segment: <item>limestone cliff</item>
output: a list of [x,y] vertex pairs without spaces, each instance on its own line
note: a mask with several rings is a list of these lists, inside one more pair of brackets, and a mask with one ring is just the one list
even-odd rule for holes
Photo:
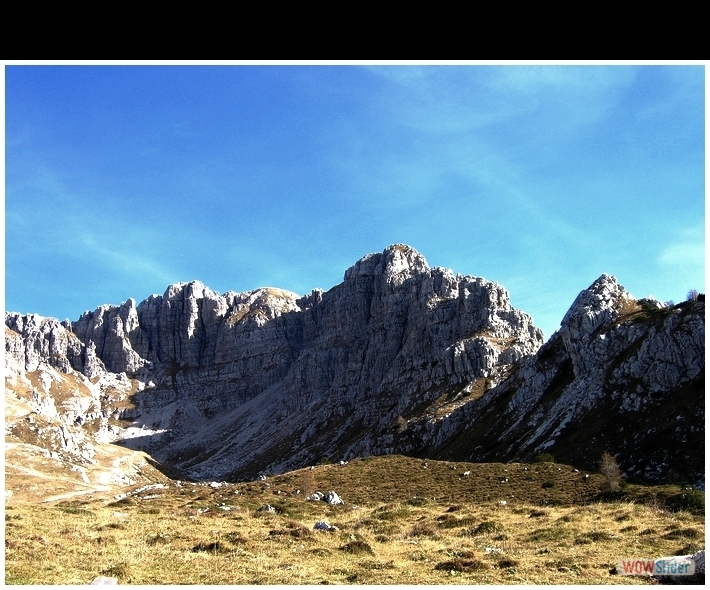
[[671,307],[652,299],[635,300],[613,277],[604,274],[587,289],[581,292],[564,318],[559,329],[537,353],[521,362],[507,380],[487,392],[480,400],[453,413],[440,428],[428,450],[442,456],[490,461],[528,460],[543,452],[553,454],[556,459],[594,470],[603,451],[612,452],[628,477],[649,481],[681,481],[696,483],[704,481],[704,300],[692,300]]
[[[132,299],[119,306],[103,305],[70,324],[33,315],[6,314],[6,366],[12,379],[25,381],[28,400],[52,394],[37,375],[72,375],[83,384],[85,401],[64,412],[64,430],[74,436],[73,452],[81,457],[81,432],[141,450],[197,479],[243,479],[311,464],[324,456],[333,460],[373,454],[395,453],[486,460],[526,459],[546,449],[573,463],[590,458],[588,450],[620,452],[624,469],[650,477],[667,477],[670,462],[681,462],[681,451],[665,452],[654,435],[670,421],[647,417],[658,405],[679,424],[672,439],[685,449],[703,435],[702,375],[704,368],[704,302],[694,302],[669,308],[652,301],[637,301],[606,274],[579,295],[556,334],[541,349],[542,335],[528,315],[512,308],[505,288],[481,278],[455,275],[448,269],[430,268],[419,252],[398,244],[362,258],[344,273],[344,281],[326,292],[317,289],[303,297],[280,289],[264,288],[245,293],[214,293],[199,282],[176,284],[136,305]],[[696,466],[681,471],[679,477],[700,477]],[[693,449],[688,465],[705,455]],[[617,429],[627,442],[615,446]]]

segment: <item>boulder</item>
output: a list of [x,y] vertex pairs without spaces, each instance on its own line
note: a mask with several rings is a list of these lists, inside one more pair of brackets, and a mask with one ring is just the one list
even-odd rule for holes
[[331,505],[335,505],[344,504],[344,502],[338,495],[335,491],[329,491],[323,498],[324,501]]

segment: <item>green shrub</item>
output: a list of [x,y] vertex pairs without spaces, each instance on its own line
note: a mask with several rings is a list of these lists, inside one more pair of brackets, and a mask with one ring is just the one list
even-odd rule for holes
[[546,462],[553,463],[555,462],[555,459],[553,455],[549,453],[541,453],[535,458],[535,462],[542,463]]
[[693,512],[704,512],[705,506],[705,493],[701,491],[690,488],[685,488],[680,494],[670,497],[667,502],[670,508],[674,510],[685,510]]

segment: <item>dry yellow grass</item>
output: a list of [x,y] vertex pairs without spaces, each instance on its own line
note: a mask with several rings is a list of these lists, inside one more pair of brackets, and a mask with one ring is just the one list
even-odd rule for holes
[[[117,502],[99,498],[39,505],[22,503],[14,498],[6,507],[6,584],[85,584],[100,575],[117,577],[122,584],[294,584],[319,583],[408,584],[649,583],[648,579],[610,574],[619,557],[654,557],[690,552],[704,546],[704,516],[629,501],[576,503],[563,494],[559,503],[511,498],[502,506],[499,499],[482,499],[480,486],[489,481],[489,497],[505,484],[488,479],[490,470],[508,469],[510,473],[521,466],[452,464],[411,459],[388,457],[299,471],[263,481],[212,488],[207,485],[171,482],[166,489],[150,489]],[[341,507],[305,500],[302,487],[337,491],[347,503]],[[320,519],[340,528],[337,532],[315,531],[312,526]],[[430,480],[432,493],[411,492],[403,482],[409,477],[410,489]],[[447,497],[441,478],[448,473],[451,486]],[[276,507],[276,514],[258,511],[266,503]],[[463,468],[471,469],[471,476],[461,477]],[[543,465],[539,468],[564,469],[560,466]],[[570,468],[555,473],[574,474]],[[561,480],[554,489],[564,490]]]

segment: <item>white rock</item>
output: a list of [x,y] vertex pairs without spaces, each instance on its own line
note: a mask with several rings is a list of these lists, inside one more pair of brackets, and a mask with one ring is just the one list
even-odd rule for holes
[[333,505],[344,504],[343,500],[341,499],[335,491],[329,491],[323,498],[328,504]]

